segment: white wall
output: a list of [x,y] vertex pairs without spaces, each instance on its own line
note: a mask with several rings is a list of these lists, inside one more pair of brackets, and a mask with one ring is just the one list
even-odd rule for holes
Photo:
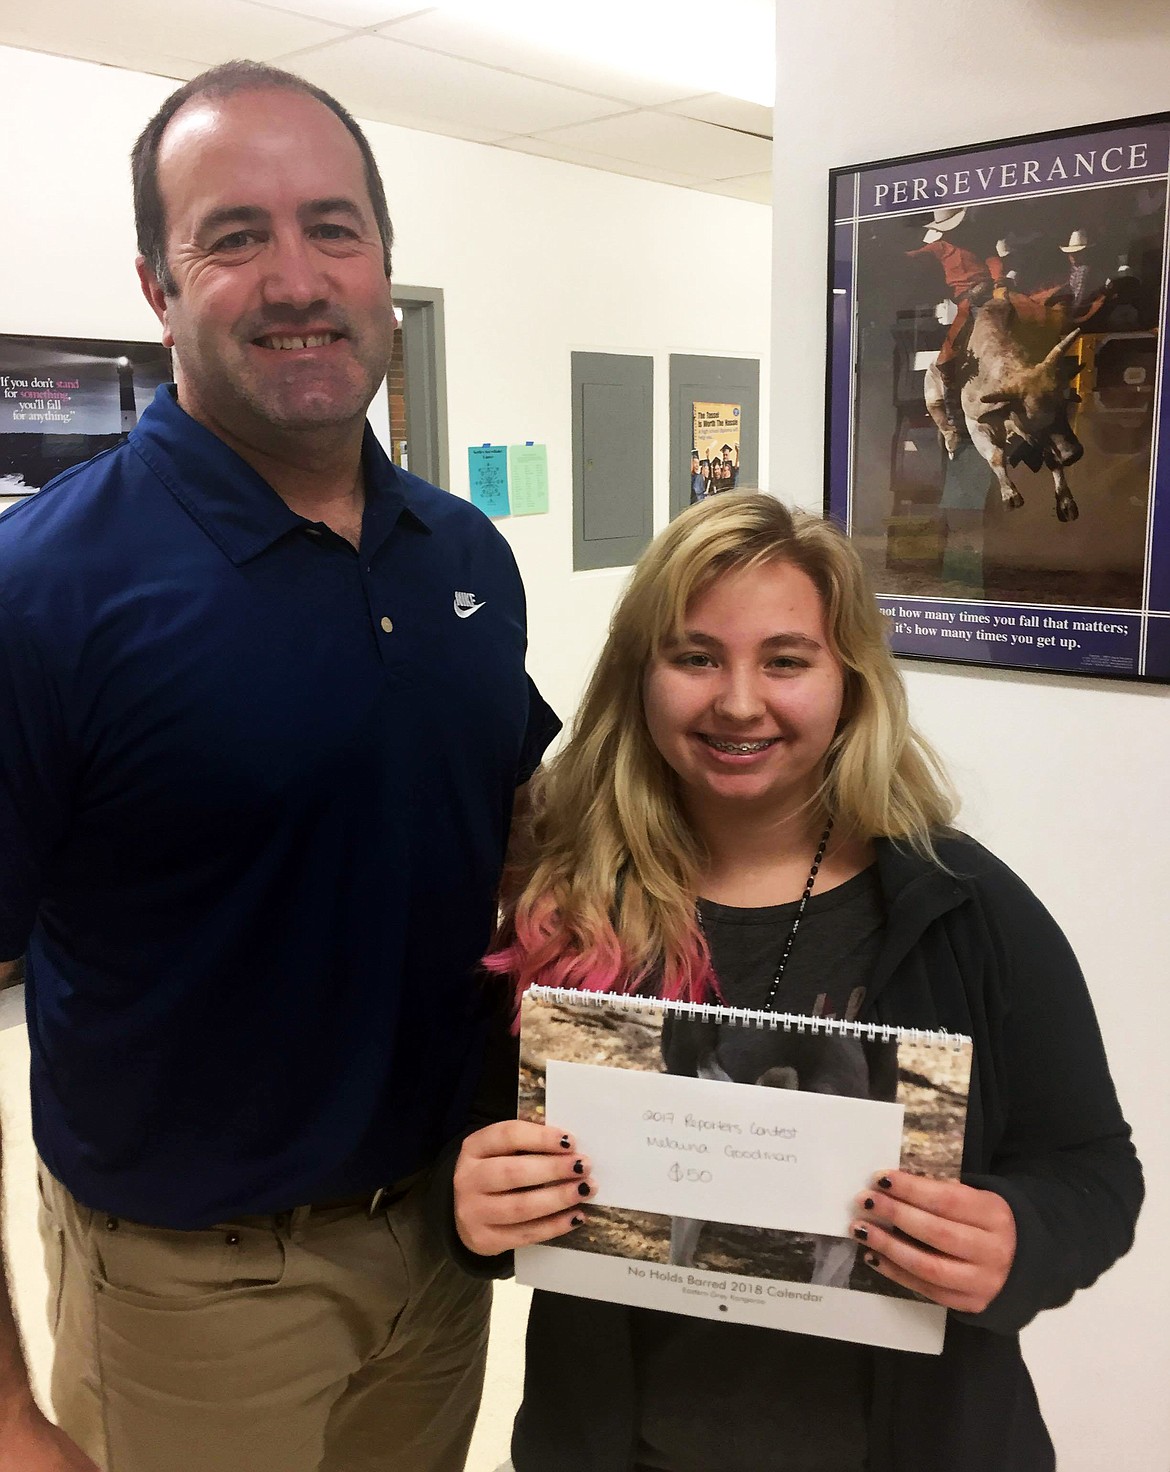
[[[570,351],[637,352],[655,357],[656,525],[666,521],[668,494],[668,358],[672,352],[765,358],[768,342],[771,212],[764,207],[371,122],[367,130],[383,172],[396,229],[395,275],[400,281],[445,289],[452,490],[467,495],[467,445],[535,440],[549,444],[551,513],[499,523],[517,551],[530,599],[531,670],[553,705],[570,714],[625,572],[572,573]],[[137,292],[127,158],[136,133],[175,84],[160,78],[0,47],[0,128],[7,227],[0,235],[0,331],[16,333],[156,340],[158,326]],[[766,433],[761,435],[761,464],[767,464]]]
[[[1170,1089],[1167,1085],[1170,992],[1165,917],[1170,885],[1170,688],[905,663],[916,721],[949,760],[964,795],[962,822],[1022,873],[1054,912],[1081,958],[1094,995],[1118,1086],[1146,1166],[1149,1195],[1135,1251],[1091,1291],[1027,1331],[1025,1347],[1065,1471],[1165,1472],[1170,1461],[1170,1280],[1163,1244],[1170,1238]],[[934,0],[836,0],[816,7],[778,0],[774,287],[777,309],[772,361],[772,486],[803,506],[821,508],[823,379],[817,368],[825,337],[827,173],[831,167],[1156,111],[1170,106],[1170,9],[1163,0],[986,0],[966,6]]]

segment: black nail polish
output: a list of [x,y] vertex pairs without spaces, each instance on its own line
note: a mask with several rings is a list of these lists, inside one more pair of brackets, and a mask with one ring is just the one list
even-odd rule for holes
[[866,1197],[863,1204],[866,1210],[870,1210],[874,1209],[875,1203],[874,1199],[870,1197]]
[[863,1242],[868,1241],[868,1230],[863,1226],[858,1226],[853,1229],[853,1235],[859,1240]]
[[881,1176],[877,1183],[879,1187],[885,1190],[888,1190],[892,1188],[892,1181],[890,1177],[886,1176]]
[[582,1182],[577,1186],[578,1192],[581,1196],[589,1196],[591,1188],[588,1183]]
[[561,1136],[560,1143],[561,1148],[568,1150],[571,1146],[570,1137],[566,1134]]
[[573,1168],[574,1173],[579,1174],[579,1175],[584,1173],[584,1165],[582,1160],[580,1159],[575,1161]]
[[864,1258],[865,1263],[871,1267],[875,1267],[879,1264],[879,1259],[876,1253],[870,1251],[865,1253]]
[[575,1227],[584,1224],[584,1217],[578,1214],[571,1217],[571,1224]]

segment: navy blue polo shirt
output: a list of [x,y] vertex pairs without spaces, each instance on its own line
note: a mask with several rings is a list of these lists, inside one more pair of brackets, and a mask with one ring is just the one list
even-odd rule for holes
[[367,498],[359,553],[327,528],[298,517],[245,461],[183,412],[164,387],[125,444],[68,473],[0,518],[0,959],[27,953],[34,1137],[48,1168],[87,1206],[163,1226],[186,1227],[367,1191],[418,1169],[464,1127],[481,1066],[486,992],[474,968],[489,942],[514,791],[533,771],[559,724],[524,673],[526,606],[508,543],[473,506],[395,468],[367,428],[363,457]]

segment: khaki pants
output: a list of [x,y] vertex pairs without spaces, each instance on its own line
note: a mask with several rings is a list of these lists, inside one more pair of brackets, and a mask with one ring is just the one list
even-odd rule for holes
[[318,1212],[301,1207],[286,1218],[255,1217],[201,1231],[162,1230],[113,1219],[78,1204],[42,1165],[40,1223],[50,1281],[49,1316],[56,1343],[51,1395],[59,1423],[106,1472],[457,1472],[464,1467],[482,1386],[491,1287],[467,1278],[451,1263],[423,1220],[424,1181],[373,1220],[362,1209]]

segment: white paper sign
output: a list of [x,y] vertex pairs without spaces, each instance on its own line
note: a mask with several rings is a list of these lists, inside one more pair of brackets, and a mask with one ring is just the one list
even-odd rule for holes
[[546,1073],[546,1119],[557,1128],[573,1133],[580,1151],[590,1157],[598,1188],[593,1200],[602,1205],[742,1225],[846,1237],[857,1214],[855,1199],[875,1173],[897,1166],[901,1153],[903,1109],[899,1104],[549,1060]]

